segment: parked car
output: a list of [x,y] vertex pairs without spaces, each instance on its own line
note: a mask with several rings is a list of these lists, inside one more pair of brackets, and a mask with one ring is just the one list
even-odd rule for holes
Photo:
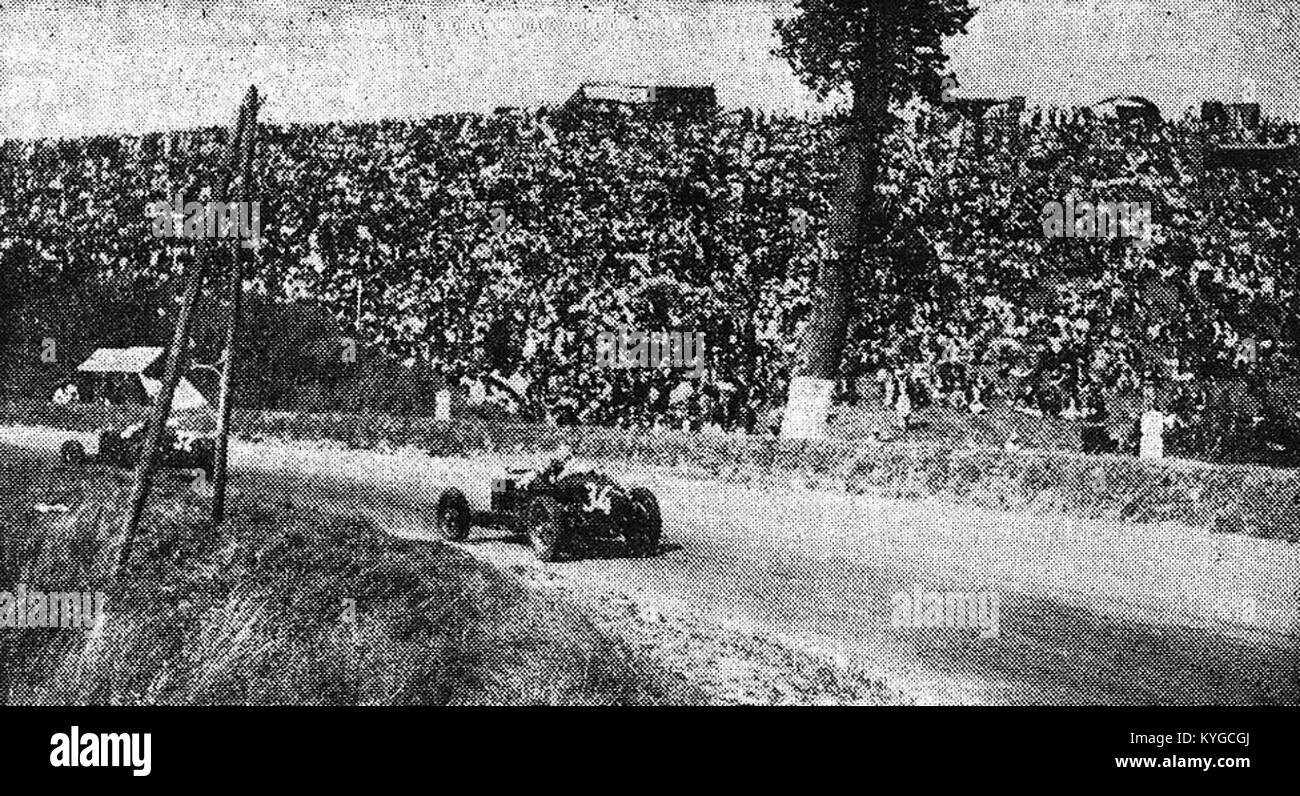
[[[78,440],[69,440],[61,447],[60,458],[64,463],[75,465],[96,463],[125,468],[135,468],[142,454],[147,435],[148,423],[139,423],[120,429],[104,429],[99,431],[97,450],[92,456]],[[180,430],[170,422],[161,440],[159,467],[173,469],[201,469],[210,481],[215,462],[215,440],[209,435]]]

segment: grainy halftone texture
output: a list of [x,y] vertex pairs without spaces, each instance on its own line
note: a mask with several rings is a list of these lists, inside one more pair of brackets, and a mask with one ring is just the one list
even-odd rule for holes
[[[14,703],[730,703],[1295,704],[1300,701],[1300,476],[1300,277],[1296,277],[1297,17],[1293,3],[983,3],[970,36],[952,41],[953,91],[899,109],[876,188],[889,222],[855,277],[844,365],[827,439],[803,443],[772,438],[827,254],[834,128],[771,48],[771,23],[795,8],[763,3],[387,4],[161,11],[25,7],[1,9],[0,295],[0,590],[110,591],[108,632],[97,639],[63,630],[0,630],[1,685]],[[161,474],[126,581],[107,581],[124,479],[96,434],[147,420],[147,409],[104,405],[148,386],[77,371],[97,348],[165,344],[197,241],[153,234],[156,217],[204,199],[229,116],[250,83],[267,97],[257,160],[260,209],[240,363],[229,524],[210,527],[206,478],[180,456]],[[541,464],[562,444],[624,485],[649,487],[663,512],[663,541],[647,555],[631,555],[619,532],[547,564],[533,560],[526,519],[477,516],[465,543],[444,544],[443,490],[459,488],[475,513],[490,507],[493,480]],[[602,368],[596,341],[611,330],[704,335],[702,367],[671,359]],[[223,307],[210,289],[200,303],[191,356],[204,366],[219,362]],[[1099,233],[1096,204],[1133,203],[1131,225]],[[603,511],[600,485],[571,505],[576,517]],[[177,413],[183,428],[210,433],[210,412]],[[1137,458],[1140,450],[1157,425],[1166,459]],[[72,380],[83,404],[53,405],[49,397]],[[189,376],[215,403],[208,368]],[[58,461],[74,440],[91,461]],[[25,34],[36,22],[52,23],[49,41]],[[453,421],[432,417],[446,390]]]

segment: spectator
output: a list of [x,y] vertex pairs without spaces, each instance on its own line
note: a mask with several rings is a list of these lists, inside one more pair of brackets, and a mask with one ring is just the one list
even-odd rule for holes
[[912,401],[910,396],[912,389],[908,380],[900,380],[895,406],[895,420],[897,428],[904,432],[908,430],[913,409]]
[[1107,423],[1109,416],[1104,400],[1099,391],[1093,391],[1085,400],[1081,438],[1083,452],[1091,454],[1112,453],[1118,450],[1118,442],[1110,432]]

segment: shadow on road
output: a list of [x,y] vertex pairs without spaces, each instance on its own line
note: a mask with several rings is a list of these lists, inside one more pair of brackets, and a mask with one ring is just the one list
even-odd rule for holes
[[1233,634],[1227,622],[1208,627],[1138,622],[1105,615],[1040,596],[1013,592],[1003,596],[1000,637],[985,640],[968,631],[894,631],[910,637],[919,660],[940,673],[985,681],[989,702],[1031,704],[1181,705],[1240,704],[1300,704],[1300,641],[1279,636],[1274,644],[1261,644]]

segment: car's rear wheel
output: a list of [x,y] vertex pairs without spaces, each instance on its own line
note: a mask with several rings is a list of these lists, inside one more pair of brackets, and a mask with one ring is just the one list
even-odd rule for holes
[[645,487],[636,487],[630,491],[630,499],[638,511],[638,515],[627,535],[629,547],[634,555],[651,555],[658,550],[662,534],[662,520],[659,505],[656,497],[651,490]]
[[564,534],[564,520],[561,507],[556,500],[548,496],[537,496],[530,501],[526,510],[526,527],[532,549],[539,560],[549,562],[557,559]]
[[60,450],[60,458],[63,463],[75,466],[79,466],[85,463],[87,458],[85,448],[80,442],[73,440],[69,440],[63,444]]
[[446,488],[439,498],[436,517],[438,529],[443,538],[449,541],[458,542],[464,541],[468,536],[470,528],[470,511],[468,502],[465,496],[458,488]]

